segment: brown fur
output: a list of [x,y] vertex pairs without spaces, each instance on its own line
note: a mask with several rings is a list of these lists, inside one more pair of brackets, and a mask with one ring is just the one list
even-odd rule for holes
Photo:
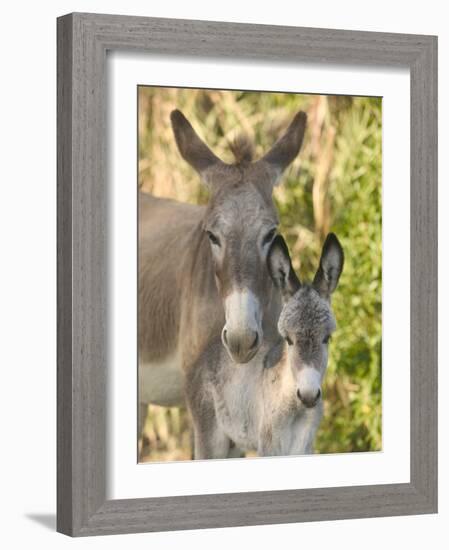
[[[150,360],[159,359],[177,346],[180,325],[181,299],[186,282],[183,276],[184,270],[178,267],[188,265],[191,239],[198,232],[202,233],[201,222],[204,212],[204,208],[181,203],[166,199],[159,199],[142,193],[139,198],[139,294],[138,298],[139,324],[139,345],[141,357]],[[167,254],[169,248],[171,253]]]

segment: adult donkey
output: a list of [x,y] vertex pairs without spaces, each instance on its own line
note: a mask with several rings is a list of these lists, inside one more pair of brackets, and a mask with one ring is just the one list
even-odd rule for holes
[[208,206],[197,206],[141,194],[139,204],[139,368],[140,432],[148,403],[170,406],[184,404],[184,375],[213,348],[223,344],[234,363],[246,363],[254,357],[264,339],[271,341],[277,338],[276,324],[281,306],[280,299],[272,299],[272,285],[266,264],[266,258],[270,245],[276,234],[278,220],[271,193],[286,168],[297,155],[302,144],[306,123],[306,113],[297,113],[287,130],[270,151],[257,161],[253,161],[251,144],[245,139],[238,140],[232,148],[235,158],[235,164],[226,164],[218,158],[197,135],[189,122],[179,110],[171,112],[171,123],[180,154],[198,173],[210,192]]

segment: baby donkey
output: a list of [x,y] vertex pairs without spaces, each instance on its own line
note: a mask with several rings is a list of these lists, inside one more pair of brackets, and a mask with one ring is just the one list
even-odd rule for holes
[[267,256],[268,269],[275,287],[282,295],[283,304],[278,323],[278,341],[265,342],[252,360],[245,364],[236,365],[221,346],[215,346],[205,361],[194,369],[195,377],[187,381],[187,396],[193,420],[195,440],[195,459],[235,457],[236,450],[257,451],[259,456],[306,454],[313,452],[313,442],[322,414],[321,385],[328,362],[328,342],[336,326],[331,307],[330,298],[337,285],[344,263],[343,250],[336,236],[331,233],[327,237],[323,246],[320,263],[312,284],[301,284],[292,266],[287,246],[282,236],[278,235],[273,241]]

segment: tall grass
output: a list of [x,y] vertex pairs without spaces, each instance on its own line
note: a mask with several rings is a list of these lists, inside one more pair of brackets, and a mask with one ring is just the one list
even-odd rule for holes
[[[238,133],[244,132],[254,140],[257,156],[268,150],[299,109],[308,113],[308,126],[302,151],[285,174],[281,184],[273,192],[280,215],[282,232],[288,242],[294,265],[303,280],[309,280],[313,277],[325,235],[331,230],[337,234],[345,251],[345,267],[332,303],[338,327],[330,345],[329,365],[323,389],[325,412],[316,440],[316,452],[324,453],[379,450],[381,446],[381,278],[382,271],[381,244],[381,98],[375,98],[203,90],[195,90],[140,87],[139,92],[139,184],[144,191],[189,202],[206,203],[207,194],[198,177],[181,158],[176,148],[169,121],[170,111],[175,108],[181,109],[215,153],[225,161],[232,161],[228,145]],[[150,442],[145,459],[162,460],[190,458],[191,452],[187,412],[150,406],[146,427]]]

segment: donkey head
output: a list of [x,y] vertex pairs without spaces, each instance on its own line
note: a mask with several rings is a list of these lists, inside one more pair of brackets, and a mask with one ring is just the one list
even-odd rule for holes
[[302,285],[293,270],[286,243],[280,235],[275,238],[271,246],[268,257],[268,267],[274,283],[282,292],[284,304],[278,323],[278,330],[288,345],[288,358],[296,383],[297,396],[306,407],[313,407],[318,401],[321,395],[321,383],[327,366],[328,356],[328,343],[336,324],[331,308],[330,297],[336,287],[343,268],[344,256],[342,248],[336,236],[331,232],[327,237],[323,246],[319,267],[312,285]]
[[297,114],[285,133],[265,156],[253,162],[251,144],[245,139],[238,140],[232,148],[237,161],[233,164],[226,164],[217,157],[198,136],[188,121],[181,112],[176,110],[170,115],[178,148],[182,156],[199,174],[210,191],[210,198],[203,224],[204,240],[208,239],[214,266],[217,288],[223,302],[225,315],[225,324],[222,331],[222,341],[232,359],[238,363],[248,362],[256,353],[263,339],[262,327],[263,311],[269,300],[271,284],[266,265],[268,250],[276,234],[278,220],[272,197],[273,188],[278,182],[283,172],[299,152],[303,139],[307,117],[302,111]]

